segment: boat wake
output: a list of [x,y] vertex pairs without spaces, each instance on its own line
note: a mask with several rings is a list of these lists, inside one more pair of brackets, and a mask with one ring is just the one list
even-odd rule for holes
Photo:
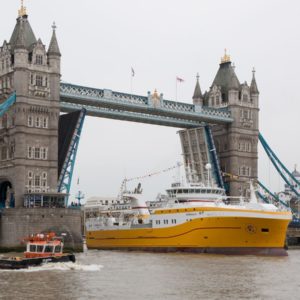
[[67,263],[49,263],[36,267],[29,267],[28,269],[12,270],[0,270],[0,274],[2,272],[32,272],[51,271],[80,271],[95,272],[100,271],[103,267],[102,265],[98,265],[94,264],[86,265],[79,263],[65,262]]

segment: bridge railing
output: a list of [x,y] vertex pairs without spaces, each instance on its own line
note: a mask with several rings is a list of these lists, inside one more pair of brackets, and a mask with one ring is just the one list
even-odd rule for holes
[[168,110],[173,110],[185,112],[195,112],[195,110],[194,105],[190,104],[183,103],[167,100],[163,100],[163,108],[170,109]]
[[61,99],[62,103],[79,103],[85,107],[89,106],[98,107],[108,107],[116,109],[125,113],[129,111],[136,111],[141,114],[146,113],[168,116],[176,116],[176,118],[189,119],[191,118],[201,122],[201,118],[203,118],[202,122],[207,121],[211,122],[216,121],[225,123],[232,122],[231,114],[228,108],[213,108],[197,106],[190,104],[163,99],[161,94],[159,100],[153,101],[152,96],[149,91],[148,96],[143,96],[118,92],[106,89],[99,89],[86,87],[62,82],[60,87]]
[[130,103],[145,105],[148,105],[148,98],[144,96],[142,96],[130,94],[123,93],[117,92],[112,91],[112,99],[117,100],[124,101]]

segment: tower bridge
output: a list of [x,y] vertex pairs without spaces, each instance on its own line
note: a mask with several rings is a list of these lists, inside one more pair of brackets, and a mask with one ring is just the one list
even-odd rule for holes
[[[240,175],[238,178],[224,178],[230,195],[239,195],[247,193],[247,181],[252,178],[257,178],[257,158],[259,95],[254,71],[250,85],[240,82],[231,63],[230,57],[225,53],[213,82],[208,91],[202,93],[198,76],[191,103],[182,103],[168,100],[156,92],[141,96],[104,89],[92,88],[61,82],[61,55],[56,34],[56,26],[53,24],[51,40],[47,49],[40,38],[36,38],[30,24],[25,7],[22,6],[13,32],[9,40],[4,42],[0,50],[0,207],[5,208],[11,207],[22,209],[21,215],[25,215],[24,209],[31,209],[36,206],[64,209],[70,188],[79,140],[85,115],[189,129],[186,134],[181,134],[181,141],[185,162],[204,160],[213,152],[212,159],[217,167],[218,183],[222,183],[220,176],[221,172]],[[205,124],[212,124],[212,129],[206,128],[204,134],[193,130]],[[207,140],[208,152],[202,151],[203,140]]]
[[[225,53],[213,82],[208,91],[202,94],[198,75],[191,103],[182,103],[168,100],[156,91],[143,96],[96,88],[86,87],[60,81],[60,71],[61,55],[56,35],[56,26],[52,25],[52,37],[47,50],[40,38],[36,39],[28,19],[27,11],[23,6],[19,12],[19,16],[9,42],[5,41],[0,49],[0,97],[1,105],[0,126],[0,148],[1,152],[0,169],[0,192],[2,182],[6,184],[0,197],[0,206],[4,207],[8,205],[19,207],[28,206],[35,199],[42,203],[47,203],[46,199],[55,199],[56,205],[65,206],[63,200],[69,192],[79,139],[85,115],[189,129],[200,127],[206,124],[213,124],[212,131],[211,151],[217,151],[219,159],[215,156],[214,160],[221,171],[239,175],[242,179],[228,181],[228,192],[232,195],[245,194],[247,189],[243,181],[257,177],[258,105],[259,94],[253,72],[251,85],[239,82],[229,56]],[[195,153],[196,149],[193,145],[201,143],[200,139],[210,139],[211,133],[207,131],[205,135],[192,138],[193,133],[188,134],[189,148],[182,140],[182,146],[186,161],[199,159]],[[9,186],[9,196],[5,195]],[[67,113],[66,117],[59,113]]]

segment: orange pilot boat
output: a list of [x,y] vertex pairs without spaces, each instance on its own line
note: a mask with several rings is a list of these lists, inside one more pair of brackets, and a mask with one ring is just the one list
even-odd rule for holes
[[71,253],[63,253],[63,249],[64,245],[63,241],[63,237],[57,237],[53,231],[49,233],[43,234],[43,233],[32,235],[24,239],[26,243],[26,250],[24,253],[24,257],[13,257],[0,259],[0,269],[18,269],[27,268],[31,266],[38,266],[45,263],[68,262],[75,262],[75,255]]

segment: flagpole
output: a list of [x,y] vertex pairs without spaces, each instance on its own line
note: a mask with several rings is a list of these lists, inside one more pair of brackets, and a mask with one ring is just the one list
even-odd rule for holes
[[178,81],[176,76],[175,81],[176,81],[175,88],[175,92],[176,90],[175,95],[175,99],[177,103],[177,87]]
[[133,68],[131,66],[131,73],[130,88],[130,93],[132,99],[133,85],[133,78],[135,74],[135,72]]
[[132,91],[133,81],[133,77],[131,73],[131,77],[130,88],[130,93],[132,97]]

